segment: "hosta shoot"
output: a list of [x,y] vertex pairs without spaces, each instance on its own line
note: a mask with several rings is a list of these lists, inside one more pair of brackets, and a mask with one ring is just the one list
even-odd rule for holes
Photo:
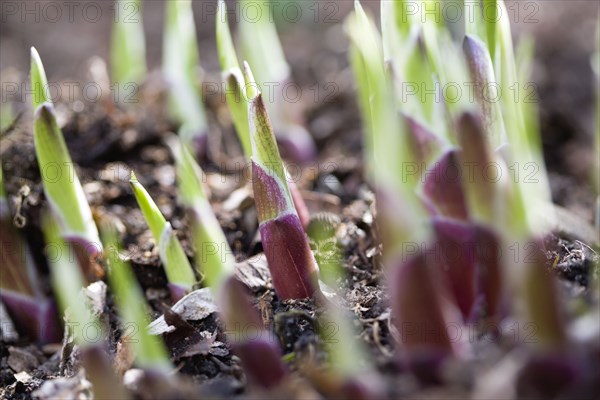
[[169,143],[176,161],[177,180],[182,204],[189,210],[192,223],[192,238],[196,251],[195,261],[197,270],[203,275],[205,285],[214,289],[215,293],[219,291],[223,284],[224,280],[233,275],[235,259],[232,251],[217,219],[213,212],[207,197],[203,189],[204,174],[189,150],[184,144],[175,139]]
[[[82,364],[93,387],[95,396],[100,399],[109,396],[115,398],[129,398],[114,372],[105,348],[108,339],[105,334],[108,330],[93,313],[84,294],[84,278],[77,264],[73,262],[69,254],[69,246],[64,240],[57,220],[52,214],[48,213],[43,216],[43,229],[46,243],[45,250],[47,259],[50,266],[51,280],[62,314],[66,315],[67,325],[75,343],[80,348]],[[104,333],[102,337],[90,336],[91,331]]]
[[131,174],[130,183],[139,206],[145,219],[148,224],[159,250],[160,258],[164,266],[172,296],[174,300],[180,298],[194,286],[196,279],[191,265],[180,242],[175,233],[170,223],[165,219],[160,210],[147,191],[139,182],[134,173]]
[[62,227],[61,231],[67,241],[83,249],[93,257],[102,251],[97,229],[92,217],[92,213],[87,201],[60,128],[57,123],[53,106],[46,97],[47,93],[47,81],[42,63],[36,50],[31,48],[31,84],[34,89],[33,97],[34,117],[34,138],[36,154],[46,198]]
[[[313,139],[303,125],[302,110],[298,102],[292,102],[285,98],[285,85],[291,81],[291,70],[285,58],[273,18],[269,2],[256,2],[252,0],[242,0],[242,7],[257,9],[257,17],[253,19],[241,18],[239,26],[239,34],[243,56],[253,68],[257,75],[255,83],[260,91],[269,87],[274,87],[274,90],[269,90],[269,95],[263,97],[263,102],[270,116],[273,129],[282,152],[289,160],[299,163],[303,163],[314,160],[316,149]],[[246,81],[246,85],[251,84]]]
[[[367,173],[381,198],[379,206],[383,208],[383,213],[389,221],[385,223],[384,230],[390,229],[390,243],[395,243],[399,246],[403,243],[420,235],[426,235],[421,226],[424,215],[424,211],[418,202],[414,191],[417,181],[416,171],[409,170],[416,165],[411,150],[411,146],[404,121],[400,120],[395,105],[394,96],[384,64],[381,38],[372,20],[366,14],[359,3],[355,2],[355,12],[346,21],[346,28],[351,41],[350,55],[357,82],[362,118],[366,127],[366,147]],[[399,211],[397,204],[403,205]]]
[[[509,24],[503,2],[491,1],[476,5],[476,18],[468,23],[463,47],[465,64],[445,27],[431,16],[412,16],[402,2],[382,2],[383,40],[358,2],[346,25],[351,42],[351,60],[358,86],[359,102],[366,132],[366,158],[369,177],[378,194],[378,212],[384,216],[381,222],[385,264],[391,272],[392,307],[398,326],[427,324],[431,330],[443,331],[448,323],[500,317],[501,308],[510,289],[519,294],[513,305],[529,320],[540,324],[542,341],[559,347],[563,337],[558,309],[542,313],[541,304],[558,304],[552,284],[538,258],[532,265],[523,266],[523,260],[516,261],[515,270],[506,257],[499,258],[509,239],[524,245],[534,245],[541,232],[537,213],[539,204],[548,200],[545,172],[541,159],[534,107],[505,95],[499,104],[490,103],[484,96],[476,96],[477,108],[463,101],[453,104],[445,97],[441,108],[426,98],[404,97],[407,84],[435,88],[435,83],[464,82],[467,70],[475,84],[500,88],[506,95],[519,76],[526,76],[531,52],[524,48],[517,70],[513,51]],[[443,336],[426,338],[415,335],[402,337],[402,347],[413,352],[424,350],[459,355],[465,349]],[[522,179],[510,183],[507,165],[533,163],[541,170],[539,183],[527,186]],[[499,22],[492,24],[478,11],[497,6]],[[497,166],[504,179],[496,180],[487,179],[483,172],[489,165]],[[430,258],[422,247],[409,248],[416,243],[441,250]],[[460,179],[445,178],[447,171],[458,171]],[[446,257],[452,248],[459,249],[460,257]],[[419,211],[421,201],[431,216]],[[466,174],[469,166],[474,169],[474,174]],[[491,253],[483,257],[483,247]]]
[[267,111],[260,92],[257,87],[249,66],[246,63],[244,73],[247,84],[248,109],[250,133],[252,145],[252,171],[254,196],[263,246],[268,262],[276,292],[282,299],[310,297],[318,291],[317,282],[317,267],[300,220],[296,211],[287,181],[286,171],[281,158]]
[[245,155],[250,159],[252,151],[248,126],[248,110],[244,93],[245,81],[237,58],[228,23],[227,12],[227,6],[223,0],[219,0],[218,5],[216,21],[216,38],[223,79],[226,86],[226,100],[231,114],[238,138],[241,144]]
[[[233,119],[234,125],[245,155],[249,161],[252,157],[252,148],[248,120],[248,110],[247,99],[245,91],[246,87],[246,82],[239,65],[233,44],[228,24],[226,6],[223,0],[218,2],[218,8],[216,24],[217,26],[216,36],[223,77],[226,87],[226,100]],[[293,181],[288,181],[296,209],[304,227],[308,226],[309,213],[299,190]],[[278,138],[280,146],[285,144]]]
[[165,30],[163,44],[163,73],[169,87],[169,100],[172,117],[180,124],[179,133],[183,141],[194,148],[202,156],[206,149],[207,124],[204,107],[199,89],[199,58],[197,40],[191,0],[166,1]]
[[121,85],[132,82],[137,83],[141,83],[145,78],[147,71],[145,55],[145,42],[141,16],[141,0],[117,0],[115,7],[115,21],[113,26],[111,48],[111,54],[112,80]]
[[203,190],[203,172],[197,164],[189,150],[176,139],[171,139],[169,144],[176,160],[177,176],[182,202],[190,213],[192,224],[192,239],[196,249],[195,261],[198,269],[204,276],[203,282],[210,288],[218,304],[225,323],[227,335],[235,353],[240,357],[243,367],[251,382],[264,388],[271,388],[282,383],[287,374],[287,369],[282,363],[279,345],[265,328],[258,312],[252,305],[247,288],[234,277],[234,265],[235,259],[223,232]]
[[[535,179],[529,180],[523,177],[515,180],[514,193],[509,207],[514,213],[514,219],[509,221],[512,233],[522,237],[532,234],[537,235],[543,234],[544,221],[553,216],[541,215],[535,211],[550,201],[549,186],[545,165],[541,151],[541,141],[539,132],[536,124],[526,123],[538,119],[536,110],[527,98],[530,93],[526,90],[519,90],[517,98],[508,95],[501,98],[507,136],[510,147],[509,165],[532,166],[537,170]],[[496,74],[499,78],[502,93],[511,93],[511,87],[531,87],[524,82],[519,83],[510,26],[509,14],[503,1],[497,1],[500,13],[496,28],[498,44],[498,48],[495,60]]]
[[135,327],[135,337],[126,338],[126,342],[132,345],[135,356],[135,364],[142,369],[167,372],[172,368],[166,349],[160,338],[149,333],[147,327],[149,322],[147,309],[144,295],[129,264],[121,258],[120,249],[117,233],[114,223],[105,217],[100,226],[106,257],[109,264],[108,276],[110,285],[115,296],[118,312],[121,317],[121,328],[125,330],[131,327]]
[[61,313],[68,311],[70,321],[75,322],[72,326],[74,340],[79,345],[84,346],[88,345],[84,330],[85,326],[94,325],[100,328],[100,323],[93,315],[87,307],[85,301],[82,301],[82,290],[85,286],[85,280],[77,264],[70,256],[70,250],[68,245],[64,240],[57,218],[50,214],[46,214],[43,223],[43,227],[46,244],[45,250],[50,268],[52,284],[56,294]]

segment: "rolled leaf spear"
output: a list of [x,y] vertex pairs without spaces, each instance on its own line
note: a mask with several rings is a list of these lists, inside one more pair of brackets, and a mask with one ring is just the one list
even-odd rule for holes
[[159,255],[169,282],[168,286],[173,301],[177,301],[191,290],[196,280],[191,264],[188,260],[184,250],[171,225],[164,217],[156,204],[145,189],[132,171],[130,179],[130,184],[139,206],[146,221],[159,248]]
[[198,269],[204,276],[203,283],[210,288],[217,302],[224,321],[228,338],[235,353],[240,357],[242,365],[251,382],[264,388],[273,388],[284,383],[290,372],[282,361],[281,348],[276,338],[266,329],[258,312],[253,306],[247,289],[236,277],[234,273],[235,258],[202,187],[204,173],[194,159],[189,149],[179,140],[175,139],[168,142],[175,158],[179,191],[182,204],[188,209],[191,221],[192,231],[191,238],[196,249],[195,261]]
[[314,160],[316,156],[316,148],[313,138],[304,126],[301,107],[299,102],[289,101],[286,97],[286,89],[292,81],[291,76],[291,69],[286,60],[277,32],[269,2],[256,2],[252,0],[239,0],[243,7],[252,7],[257,9],[257,19],[240,18],[239,27],[242,54],[254,68],[259,87],[263,87],[269,84],[277,84],[277,89],[263,99],[270,114],[272,126],[281,150],[286,158],[300,164],[306,163]]
[[[248,109],[244,93],[244,88],[246,84],[235,51],[228,24],[227,11],[224,1],[219,0],[216,21],[216,31],[217,45],[222,72],[223,79],[226,85],[226,100],[231,113],[236,132],[243,149],[245,157],[249,160],[252,158],[252,147],[248,122]],[[299,190],[294,181],[290,180],[288,184],[296,210],[304,228],[307,228],[310,218],[309,212]],[[278,138],[280,146],[282,139]]]
[[361,110],[367,129],[367,144],[365,157],[368,161],[368,174],[376,190],[380,214],[385,216],[379,224],[383,240],[384,262],[387,267],[392,308],[395,324],[400,333],[399,360],[419,375],[423,365],[428,372],[421,379],[437,379],[440,364],[446,357],[459,355],[461,348],[448,337],[447,328],[451,322],[460,324],[457,312],[440,280],[438,259],[427,254],[421,244],[432,246],[434,242],[428,224],[428,217],[415,192],[416,180],[401,173],[405,165],[415,165],[407,131],[400,122],[395,108],[391,86],[385,72],[380,38],[374,23],[366,14],[359,2],[355,2],[355,12],[348,17],[346,27],[351,43],[352,66],[358,79]]
[[244,62],[244,75],[246,83],[246,96],[248,100],[248,117],[252,150],[252,181],[261,237],[276,292],[281,299],[297,299],[311,297],[319,292],[317,275],[318,269],[301,222],[295,209],[286,174],[266,108],[256,84],[250,66]]
[[96,226],[93,220],[92,213],[77,175],[62,133],[57,123],[55,113],[51,101],[47,96],[47,78],[38,52],[32,46],[31,51],[31,82],[33,94],[32,103],[34,114],[34,139],[36,155],[40,170],[45,196],[59,222],[64,239],[73,247],[87,279],[93,281],[96,277],[93,270],[94,260],[102,251],[102,247]]

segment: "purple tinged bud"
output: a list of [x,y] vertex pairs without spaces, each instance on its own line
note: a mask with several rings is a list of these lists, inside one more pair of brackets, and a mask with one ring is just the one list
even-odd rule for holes
[[0,220],[0,298],[20,334],[44,344],[46,343],[59,342],[62,336],[62,332],[55,303],[52,299],[46,297],[41,288],[36,267],[28,245],[14,227],[11,220],[4,216]]
[[[253,97],[249,104],[249,122],[253,154],[252,159],[253,189],[262,242],[276,292],[281,299],[296,299],[310,297],[319,292],[317,280],[317,267],[299,216],[294,207],[294,201],[287,182],[287,175],[281,159],[269,117],[260,93],[249,93]],[[249,66],[245,62],[245,74],[247,83],[252,89],[253,79]],[[247,88],[247,94],[252,91]]]
[[426,163],[438,152],[442,145],[441,140],[427,128],[413,118],[405,115],[404,119],[410,135],[408,136],[412,146],[413,146],[413,153],[417,162],[422,163]]
[[462,181],[462,173],[458,157],[460,153],[456,150],[450,150],[443,155],[433,166],[431,170],[426,173],[425,181],[423,187],[423,192],[429,209],[434,209],[435,213],[443,216],[460,220],[467,220],[469,215],[467,208]]
[[470,209],[474,218],[491,224],[497,216],[496,204],[499,200],[499,187],[501,183],[485,177],[484,169],[491,165],[499,165],[488,143],[479,117],[471,113],[465,113],[460,116],[458,123],[458,137],[462,149],[460,156],[464,172],[462,178]]
[[498,99],[498,86],[495,81],[494,71],[491,59],[487,48],[484,43],[478,39],[468,35],[464,38],[463,49],[468,65],[470,75],[475,84],[475,94],[482,114],[484,119],[486,130],[490,135],[500,135],[504,136],[501,112],[498,103],[493,99]]
[[266,331],[255,333],[259,338],[242,343],[233,344],[234,350],[241,359],[242,366],[252,382],[266,389],[270,389],[280,384],[288,376],[288,370],[281,360],[282,354],[280,349],[276,342],[270,339],[271,333]]
[[282,185],[271,175],[255,162],[252,162],[252,167],[253,185],[256,208],[259,222],[263,222],[274,218],[284,213],[289,211],[287,195],[284,191]]
[[63,333],[59,322],[58,313],[55,302],[51,299],[46,299],[28,296],[8,290],[3,289],[0,293],[0,297],[12,319],[19,333],[34,339],[43,344],[60,342]]
[[299,299],[313,296],[318,289],[316,262],[310,248],[302,225],[298,217],[294,212],[262,223],[259,228],[265,253],[276,292],[281,299]]
[[[251,328],[254,330],[264,330],[264,325],[260,316],[257,311],[252,305],[251,299],[247,287],[231,275],[224,281],[222,290],[220,292],[218,300],[221,312],[224,317],[228,332],[237,332]],[[240,337],[234,336],[234,341],[240,340]]]

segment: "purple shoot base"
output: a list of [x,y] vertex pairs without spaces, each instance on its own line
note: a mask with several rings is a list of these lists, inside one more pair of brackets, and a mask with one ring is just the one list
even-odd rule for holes
[[298,299],[311,297],[319,291],[318,286],[316,261],[310,249],[309,242],[300,219],[293,209],[292,201],[285,187],[285,182],[279,182],[259,165],[253,161],[253,186],[257,213],[260,224],[259,228],[263,246],[277,295],[282,299]]
[[287,369],[281,360],[282,354],[278,343],[269,337],[273,334],[265,330],[252,333],[257,338],[247,338],[246,341],[234,344],[233,348],[235,353],[240,357],[243,368],[252,383],[256,384],[266,389],[271,389],[281,384],[288,374]]
[[0,297],[16,327],[19,333],[24,336],[28,336],[43,344],[60,342],[62,337],[63,331],[59,321],[57,308],[54,300],[30,297],[8,290],[1,290]]
[[313,296],[318,287],[317,278],[317,272],[314,268],[315,261],[307,241],[305,232],[298,216],[294,214],[287,214],[265,222],[261,224],[260,230],[264,251],[268,261],[269,268],[277,295],[282,299],[301,299]]

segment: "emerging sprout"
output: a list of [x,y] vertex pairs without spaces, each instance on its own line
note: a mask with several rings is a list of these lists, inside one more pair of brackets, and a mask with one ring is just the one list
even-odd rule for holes
[[500,106],[499,102],[488,100],[498,98],[499,94],[491,58],[484,44],[478,38],[466,35],[463,44],[463,48],[469,67],[471,77],[476,87],[475,93],[484,118],[487,132],[493,144],[497,147],[504,143],[506,139]]
[[93,220],[92,214],[70,156],[62,133],[57,123],[53,107],[46,97],[47,91],[47,81],[42,63],[36,50],[31,48],[31,82],[33,89],[34,125],[34,137],[36,154],[40,170],[45,195],[62,228],[61,232],[66,240],[75,246],[78,251],[87,277],[91,276],[89,259],[84,261],[86,255],[81,255],[82,251],[92,257],[96,256],[102,251],[97,229]]
[[[240,68],[233,44],[228,24],[226,5],[223,0],[219,0],[216,24],[217,28],[216,32],[217,42],[223,77],[226,85],[226,98],[228,106],[232,115],[235,128],[246,158],[250,160],[252,156],[252,148],[248,120],[248,106],[245,92],[246,84],[244,77]],[[301,195],[294,181],[288,181],[295,208],[303,225],[306,229],[309,221],[309,212]],[[280,147],[285,141],[278,140]]]
[[166,349],[158,337],[150,334],[147,329],[148,323],[147,310],[144,296],[129,264],[122,260],[119,254],[118,236],[113,222],[105,217],[100,226],[107,260],[109,264],[109,271],[108,276],[111,287],[114,293],[117,306],[121,319],[121,327],[137,326],[135,338],[129,338],[128,343],[132,344],[136,359],[135,363],[142,369],[163,372],[168,372],[172,367],[168,357]]
[[210,288],[216,299],[224,318],[229,340],[232,344],[234,350],[241,360],[245,371],[253,383],[266,388],[271,388],[282,383],[287,374],[287,369],[281,361],[281,351],[278,343],[264,327],[258,311],[253,308],[245,286],[234,275],[234,257],[221,228],[202,189],[203,173],[186,147],[174,138],[169,143],[176,160],[178,184],[180,190],[182,203],[187,207],[191,214],[193,234],[192,239],[196,248],[196,263],[198,268],[204,275],[204,281]]
[[[441,53],[460,53],[450,41],[443,26],[432,24],[430,19],[412,18],[400,2],[382,2],[383,47],[374,26],[357,1],[355,13],[348,18],[347,29],[352,43],[351,58],[359,89],[359,102],[366,128],[366,145],[369,177],[377,191],[384,246],[384,261],[391,275],[392,307],[398,329],[402,330],[401,343],[410,364],[419,358],[415,354],[427,355],[428,362],[439,360],[441,356],[461,356],[463,347],[449,340],[446,328],[449,323],[476,322],[487,319],[501,319],[509,293],[515,293],[512,303],[520,320],[540,323],[540,341],[545,349],[561,349],[565,342],[554,284],[543,270],[543,262],[537,258],[533,263],[501,257],[509,242],[536,249],[541,225],[535,214],[540,203],[548,200],[545,171],[537,185],[529,185],[504,179],[492,180],[484,173],[490,165],[499,168],[501,176],[507,176],[506,163],[541,162],[539,139],[531,109],[509,96],[502,96],[502,104],[492,104],[480,95],[476,115],[472,105],[462,102],[452,106],[446,98],[446,111],[437,109],[430,101],[403,101],[394,89],[411,82],[429,85],[465,75],[465,64],[449,57],[442,63]],[[472,79],[482,87],[497,83],[504,94],[518,81],[508,20],[503,2],[487,1],[477,7],[476,18],[467,25],[467,36],[464,41],[464,53]],[[484,20],[480,7],[496,8],[497,23]],[[416,326],[439,335],[410,334],[406,328]],[[430,258],[423,248],[410,248],[411,243],[420,243],[428,249],[437,249]],[[441,126],[435,122],[439,120],[453,121]],[[419,211],[421,201],[429,215]],[[494,151],[502,146],[502,155]],[[551,309],[541,309],[552,303]]]
[[178,141],[174,140],[169,143],[176,161],[178,186],[182,203],[189,211],[192,223],[192,239],[196,249],[195,261],[197,270],[203,274],[206,285],[219,291],[225,279],[233,275],[235,259],[224,234],[213,212],[210,204],[203,190],[204,174],[187,147]]
[[199,90],[199,82],[198,75],[199,61],[198,48],[191,0],[166,1],[165,31],[163,45],[163,74],[169,86],[170,109],[173,116],[180,125],[179,134],[184,142],[196,150],[199,156],[205,156],[207,141],[207,125],[204,107]]
[[249,99],[248,114],[253,153],[252,160],[253,189],[263,245],[276,291],[282,299],[310,297],[318,291],[317,282],[317,267],[300,220],[294,206],[287,180],[285,169],[279,153],[268,115],[260,93],[257,89],[249,66],[246,63],[244,72],[248,90],[246,95]]
[[88,305],[89,301],[85,297],[84,290],[84,278],[77,264],[71,261],[69,254],[69,247],[63,239],[58,222],[52,214],[44,214],[43,229],[45,237],[47,257],[50,267],[52,285],[56,294],[61,311],[65,315],[73,337],[75,344],[80,348],[82,363],[93,386],[95,395],[99,398],[129,398],[114,372],[105,347],[107,343],[107,336],[90,341],[87,331],[93,326],[96,332],[108,332],[107,328],[103,326]]
[[167,277],[172,298],[176,300],[180,298],[193,287],[196,282],[193,270],[181,244],[176,236],[170,223],[164,217],[157,206],[143,186],[139,182],[133,171],[130,179],[130,183],[139,206],[158,246],[161,260],[164,266]]
[[231,113],[234,125],[245,155],[250,159],[252,150],[248,125],[248,109],[245,98],[243,93],[245,85],[243,74],[239,65],[228,24],[227,11],[227,6],[223,0],[219,0],[216,21],[216,37],[223,78],[226,86],[226,100]]
[[291,102],[285,98],[283,89],[287,83],[291,82],[291,70],[285,59],[284,53],[272,17],[271,9],[268,2],[255,2],[251,0],[243,0],[244,6],[250,5],[258,10],[257,18],[251,20],[245,17],[240,20],[239,29],[243,56],[256,71],[257,77],[255,84],[260,89],[269,85],[277,84],[274,94],[264,98],[263,101],[272,119],[272,124],[277,140],[286,159],[299,163],[303,163],[313,160],[316,154],[316,149],[313,139],[303,125],[302,111],[298,102]]
[[111,55],[112,77],[113,81],[121,85],[130,82],[141,83],[144,79],[147,72],[145,56],[145,44],[143,28],[141,21],[141,0],[136,0],[132,1],[128,0],[118,0],[115,6],[115,22],[113,26],[111,49]]

